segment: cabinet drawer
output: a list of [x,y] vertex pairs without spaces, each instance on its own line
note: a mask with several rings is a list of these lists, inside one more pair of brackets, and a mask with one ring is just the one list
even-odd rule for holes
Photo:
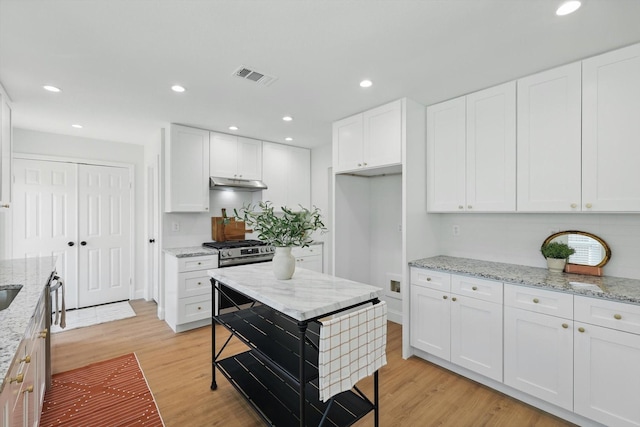
[[210,278],[204,271],[192,271],[194,272],[180,273],[178,276],[178,294],[180,298],[201,295],[206,295],[211,293]]
[[411,270],[411,284],[413,285],[424,286],[433,289],[445,292],[450,292],[451,288],[451,274],[437,271],[412,267]]
[[213,269],[218,267],[218,258],[216,254],[211,256],[191,257],[179,258],[178,261],[179,262],[178,267],[179,272],[186,272],[191,271]]
[[451,292],[460,295],[465,295],[477,299],[502,304],[503,298],[503,283],[491,280],[470,277],[457,275],[451,275]]
[[179,299],[178,303],[178,319],[177,323],[180,324],[192,322],[204,319],[212,316],[212,305],[210,296],[196,296]]
[[318,256],[322,255],[322,245],[311,245],[305,248],[299,247],[292,247],[292,255],[297,258],[302,257],[314,256]]
[[640,305],[629,304],[580,296],[575,296],[575,320],[577,321],[633,333],[640,334]]
[[571,319],[573,318],[573,295],[564,293],[508,284],[505,284],[504,291],[504,301],[505,305],[545,314]]

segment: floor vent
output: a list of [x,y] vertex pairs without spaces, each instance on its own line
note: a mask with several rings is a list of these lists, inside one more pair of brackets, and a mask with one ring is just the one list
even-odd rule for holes
[[267,74],[259,72],[249,67],[241,66],[233,72],[233,75],[237,77],[267,86],[269,86],[277,80],[277,77],[267,75]]

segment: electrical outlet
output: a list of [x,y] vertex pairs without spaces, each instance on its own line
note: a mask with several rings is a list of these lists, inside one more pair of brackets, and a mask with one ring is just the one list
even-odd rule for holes
[[177,222],[173,222],[172,225],[172,232],[178,232],[180,229],[180,224]]
[[453,225],[452,228],[452,232],[453,236],[459,236],[460,234],[460,229],[459,225]]

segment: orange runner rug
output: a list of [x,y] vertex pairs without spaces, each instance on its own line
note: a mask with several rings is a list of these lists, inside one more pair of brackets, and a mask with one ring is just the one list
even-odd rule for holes
[[102,427],[131,426],[165,426],[135,354],[131,353],[123,356],[89,365],[84,367],[53,375],[51,388],[45,395],[42,415],[40,421],[40,426],[46,427],[53,426],[77,427],[98,426]]

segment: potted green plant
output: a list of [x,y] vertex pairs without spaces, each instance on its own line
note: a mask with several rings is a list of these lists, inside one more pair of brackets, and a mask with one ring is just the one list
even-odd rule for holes
[[326,232],[326,228],[323,224],[320,210],[315,206],[310,210],[301,206],[296,210],[286,207],[281,207],[282,212],[276,212],[271,202],[267,201],[262,201],[257,204],[249,204],[238,210],[234,209],[236,220],[244,221],[248,227],[258,234],[258,239],[275,247],[275,254],[273,260],[273,270],[277,279],[290,279],[295,271],[295,259],[291,253],[291,247],[296,246],[305,247],[314,242],[310,234],[316,231]]
[[562,272],[564,269],[568,258],[575,253],[575,249],[562,242],[550,242],[542,245],[541,252],[547,260],[548,269],[553,272]]

